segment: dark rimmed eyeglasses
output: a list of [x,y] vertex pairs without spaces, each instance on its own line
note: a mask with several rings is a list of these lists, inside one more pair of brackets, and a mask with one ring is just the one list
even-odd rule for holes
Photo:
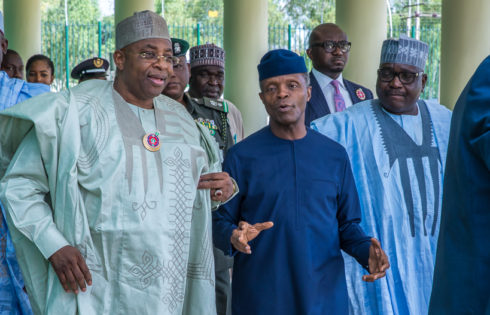
[[319,43],[315,43],[311,44],[311,47],[323,47],[325,51],[329,53],[333,52],[337,48],[338,48],[344,53],[349,52],[351,48],[351,42],[345,41],[335,41],[328,40]]
[[167,55],[157,55],[156,53],[149,51],[151,52],[145,52],[137,53],[137,55],[141,58],[150,62],[154,63],[160,60],[161,59],[163,59],[165,63],[166,63],[173,66],[177,65],[180,63],[180,59],[178,57]]
[[424,73],[423,71],[419,72],[410,72],[408,71],[396,72],[391,69],[387,68],[381,68],[383,69],[378,69],[378,77],[380,81],[385,82],[391,82],[395,77],[399,77],[398,78],[402,84],[410,84],[414,82],[417,77]]

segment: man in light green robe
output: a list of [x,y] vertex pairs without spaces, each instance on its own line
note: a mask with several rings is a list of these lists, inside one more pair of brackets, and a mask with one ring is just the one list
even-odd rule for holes
[[[119,49],[114,58],[119,70],[115,82],[87,81],[68,91],[35,98],[3,112],[0,118],[0,165],[2,180],[0,184],[0,197],[7,214],[8,223],[33,309],[36,314],[214,314],[214,267],[211,232],[211,197],[208,190],[196,190],[202,174],[221,170],[216,144],[207,131],[198,126],[180,104],[151,90],[138,89],[138,77],[134,78],[135,90],[121,90],[121,82],[129,78],[127,73],[138,74],[131,63],[120,63],[120,55],[130,60],[130,50]],[[76,266],[52,258],[72,247],[81,254],[80,263]],[[161,146],[159,150],[151,151],[143,146],[142,136],[156,131]],[[71,267],[81,290],[63,285],[64,270]],[[149,108],[127,103],[128,95],[133,95],[135,101],[148,100],[142,91],[152,95]],[[159,59],[166,57],[157,51],[158,59],[150,66],[164,77],[166,64]],[[132,17],[158,19],[153,12],[141,12]],[[231,194],[223,187],[221,192],[225,201]],[[163,41],[157,39],[157,48]]]

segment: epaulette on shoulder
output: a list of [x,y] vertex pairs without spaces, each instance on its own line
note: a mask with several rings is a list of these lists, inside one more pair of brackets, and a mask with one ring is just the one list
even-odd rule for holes
[[203,98],[197,98],[189,96],[190,101],[197,103],[197,104],[202,105],[204,104],[204,102]]
[[225,101],[221,100],[213,99],[205,97],[204,96],[201,100],[200,104],[212,109],[227,113],[228,111],[228,107]]

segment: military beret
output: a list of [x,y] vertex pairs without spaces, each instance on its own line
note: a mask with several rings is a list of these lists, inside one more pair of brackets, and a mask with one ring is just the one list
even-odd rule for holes
[[106,72],[109,67],[109,63],[106,59],[96,57],[85,60],[72,69],[71,76],[74,79],[79,79],[83,77],[88,75],[99,76],[105,76]]
[[185,56],[190,46],[188,42],[182,39],[175,38],[171,38],[172,45],[173,55],[177,57],[184,56]]

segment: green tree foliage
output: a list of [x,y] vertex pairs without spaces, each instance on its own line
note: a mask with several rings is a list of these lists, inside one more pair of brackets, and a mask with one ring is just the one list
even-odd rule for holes
[[[98,55],[98,27],[97,23],[100,17],[100,13],[97,0],[69,0],[67,3],[69,25],[68,32],[68,45],[69,49],[68,68],[68,74],[74,66],[85,59]],[[65,4],[65,0],[41,0],[42,40],[42,52],[53,60],[55,67],[55,81],[52,86],[57,90],[61,89],[66,83],[66,72],[67,66],[66,53]],[[113,46],[113,41],[109,39],[107,43]]]
[[[69,0],[67,3],[69,21],[80,23],[90,23],[98,21],[100,17],[100,13],[97,0]],[[42,21],[57,22],[65,22],[65,0],[41,0]]]
[[[398,28],[406,28],[408,24],[414,25],[417,14],[421,15],[421,25],[425,25],[433,23],[440,23],[440,17],[442,4],[442,0],[419,0],[419,7],[416,6],[417,0],[392,0],[390,7],[392,13],[393,25]],[[412,23],[408,23],[409,20]]]
[[[168,22],[172,24],[188,24],[207,23],[217,23],[222,25],[223,17],[223,0],[164,0],[164,15]],[[162,0],[155,0],[155,12],[161,15],[162,7]],[[217,17],[210,17],[208,14],[209,11],[217,11],[218,13]]]
[[[186,2],[186,9],[192,18],[200,22],[215,22],[214,19],[222,20],[223,16],[223,0],[195,0]],[[218,18],[212,18],[208,16],[208,11],[218,11]]]
[[297,25],[312,26],[327,22],[335,22],[335,0],[311,0],[307,1],[301,0],[291,0],[287,1],[275,0],[275,2],[282,6],[282,10],[289,18],[288,22]]
[[[439,93],[440,56],[441,10],[442,0],[420,0],[418,9],[416,5],[417,0],[393,0],[390,9],[392,13],[392,34],[395,38],[403,33],[411,37],[419,36],[419,39],[429,44],[429,55],[425,70],[428,75],[428,79],[427,84],[422,96],[423,99],[437,98]],[[416,21],[417,16],[420,20],[420,25],[417,32]],[[388,28],[389,36],[391,30]]]

